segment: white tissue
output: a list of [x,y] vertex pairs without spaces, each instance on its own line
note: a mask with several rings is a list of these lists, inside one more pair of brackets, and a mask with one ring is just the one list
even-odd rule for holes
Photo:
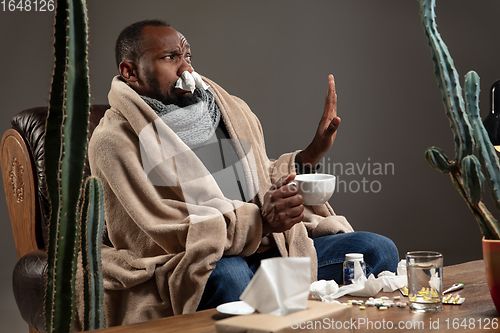
[[359,296],[366,297],[375,296],[384,286],[384,280],[377,278],[375,278],[373,274],[369,274],[371,275],[364,281],[364,284],[360,284],[361,288],[348,293],[350,294],[348,295],[355,296]]
[[383,291],[386,292],[391,292],[397,289],[407,285],[407,278],[406,274],[404,275],[396,275],[395,273],[388,271],[383,271],[376,277],[379,279],[384,282],[383,283]]
[[201,77],[198,73],[193,71],[191,74],[195,81],[196,86],[197,86],[205,90],[207,90],[209,87],[209,85],[208,85],[203,81]]
[[[332,302],[336,299],[347,294],[352,296],[369,297],[374,296],[383,289],[384,292],[392,292],[401,287],[407,285],[406,264],[403,259],[398,265],[398,275],[391,272],[387,271],[381,272],[376,279],[372,273],[368,278],[363,274],[357,274],[357,268],[355,262],[354,273],[355,277],[352,284],[346,285],[339,288],[337,284],[333,280],[324,282],[318,281],[311,284],[310,288],[311,296],[320,299],[325,302]],[[403,274],[403,266],[405,267],[404,271],[404,275],[399,275],[401,271]],[[331,286],[334,284],[337,285],[337,288]]]
[[339,289],[339,287],[337,283],[333,280],[320,280],[312,283],[310,287],[310,293],[311,297],[318,299],[321,299],[322,296],[332,295],[337,293]]
[[286,315],[299,310],[305,310],[309,294],[310,280],[310,258],[300,258],[296,257],[284,258],[280,257],[262,260],[259,268],[254,276],[240,297],[240,299],[262,313],[269,313],[275,315]]
[[432,268],[430,271],[431,277],[429,283],[429,285],[430,287],[435,289],[436,290],[441,290],[441,279],[438,272],[437,272],[435,268]]
[[403,259],[398,263],[397,271],[397,275],[400,276],[407,276],[407,268],[406,261],[407,260]]
[[203,89],[205,90],[209,88],[209,86],[203,82],[203,81],[198,73],[194,72],[191,73],[187,71],[184,71],[181,75],[181,76],[177,81],[175,87],[175,88],[179,88],[183,90],[188,91],[194,92],[196,86],[198,86]]

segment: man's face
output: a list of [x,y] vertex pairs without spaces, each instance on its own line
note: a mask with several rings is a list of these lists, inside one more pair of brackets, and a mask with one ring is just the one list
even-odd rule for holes
[[184,36],[172,28],[161,26],[146,26],[143,30],[143,36],[142,51],[138,56],[136,67],[138,79],[137,84],[132,86],[139,94],[159,100],[166,104],[175,104],[182,107],[189,105],[195,102],[193,95],[190,91],[185,91],[174,87],[182,72],[187,71],[192,72],[190,46]]

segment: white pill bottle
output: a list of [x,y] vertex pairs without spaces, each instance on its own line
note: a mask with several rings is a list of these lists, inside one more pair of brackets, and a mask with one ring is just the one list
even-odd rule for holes
[[363,254],[357,253],[349,253],[345,255],[345,260],[343,264],[343,284],[346,285],[351,284],[359,279],[361,275],[366,276],[366,263],[365,265]]

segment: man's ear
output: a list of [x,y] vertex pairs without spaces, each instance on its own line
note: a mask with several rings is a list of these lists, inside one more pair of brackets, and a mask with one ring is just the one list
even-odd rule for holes
[[119,71],[121,76],[127,83],[132,84],[137,82],[138,80],[136,66],[131,62],[125,61],[124,59],[119,65]]

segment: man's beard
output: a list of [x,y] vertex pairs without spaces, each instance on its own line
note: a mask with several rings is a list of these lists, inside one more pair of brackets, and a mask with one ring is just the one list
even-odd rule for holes
[[182,108],[199,102],[199,100],[192,92],[188,92],[182,96],[176,95],[174,91],[176,89],[175,84],[171,86],[168,95],[164,94],[160,89],[159,81],[158,81],[157,77],[149,77],[148,82],[149,86],[153,89],[151,93],[152,95],[151,97],[158,100],[166,105],[172,104]]

